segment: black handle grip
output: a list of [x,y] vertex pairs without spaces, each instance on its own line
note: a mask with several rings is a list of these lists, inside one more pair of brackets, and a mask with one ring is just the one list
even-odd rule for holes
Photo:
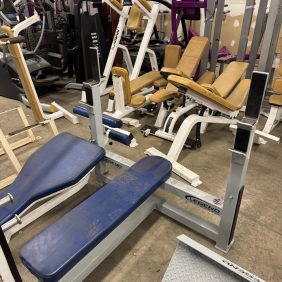
[[17,36],[19,37],[7,38],[3,38],[2,37],[1,42],[3,42],[7,44],[13,44],[24,43],[25,41],[25,37],[23,36]]

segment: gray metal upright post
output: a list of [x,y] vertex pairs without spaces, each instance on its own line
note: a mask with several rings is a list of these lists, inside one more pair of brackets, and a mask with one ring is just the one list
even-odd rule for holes
[[[239,44],[237,54],[237,61],[241,61],[240,62],[244,61],[246,52],[249,34],[250,29],[252,21],[253,14],[256,0],[247,0],[246,3],[242,26]],[[268,2],[266,1],[261,1],[264,2]]]
[[[212,32],[214,15],[216,7],[216,4],[217,0],[209,0],[207,4],[205,21],[204,36],[208,38],[210,42],[210,47],[211,45],[211,36]],[[204,73],[207,70],[209,58],[209,50],[206,50],[204,55],[201,61],[200,70],[200,74]]]
[[218,231],[218,237],[216,243],[216,247],[224,251],[228,251],[233,242],[233,238],[238,216],[244,189],[244,182],[252,147],[256,128],[261,109],[263,99],[266,91],[266,87],[268,83],[268,73],[262,72],[254,72],[252,78],[248,99],[245,112],[245,117],[237,125],[237,130],[233,149],[232,150],[232,155],[229,173],[221,218]]
[[213,73],[216,69],[218,54],[219,45],[221,33],[222,25],[222,23],[224,19],[224,14],[225,0],[218,0],[215,23],[214,30],[212,46],[211,52],[210,71],[213,71]]
[[259,71],[271,72],[271,70],[275,54],[275,50],[277,45],[278,40],[281,26],[282,18],[282,1],[280,0],[272,0],[271,3],[267,22],[261,52],[258,68]]
[[257,15],[255,28],[252,40],[252,44],[250,49],[249,60],[249,65],[246,74],[246,78],[251,78],[252,72],[254,71],[257,55],[259,48],[265,29],[266,21],[267,17],[266,14],[268,1],[260,1]]

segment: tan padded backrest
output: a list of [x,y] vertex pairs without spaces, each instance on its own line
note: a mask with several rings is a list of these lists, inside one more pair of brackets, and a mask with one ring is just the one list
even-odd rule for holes
[[133,4],[131,8],[130,12],[128,16],[127,25],[128,30],[135,31],[139,31],[142,27],[142,23],[143,13],[139,7],[135,4]]
[[220,96],[224,98],[228,96],[232,90],[234,88],[246,71],[248,66],[248,63],[242,62],[231,62],[224,70],[222,74],[217,78],[213,84]]
[[113,67],[112,70],[112,74],[115,75],[122,77],[123,81],[124,98],[124,102],[126,106],[127,105],[131,103],[131,96],[130,83],[128,71],[126,69],[119,67]]
[[165,54],[163,66],[169,68],[176,68],[179,61],[181,57],[181,46],[177,45],[173,45],[169,44],[165,46]]
[[209,41],[207,37],[203,37],[195,36],[189,42],[176,68],[184,73],[186,77],[193,78],[193,75],[194,76],[200,61],[206,49],[209,45]]

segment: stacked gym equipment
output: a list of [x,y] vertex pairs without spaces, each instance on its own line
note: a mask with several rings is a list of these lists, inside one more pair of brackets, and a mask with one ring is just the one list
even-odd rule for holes
[[[279,142],[279,138],[270,134],[275,125],[281,121],[280,79],[276,78],[271,89],[274,73],[273,66],[282,18],[282,5],[279,0],[260,1],[246,0],[237,53],[231,55],[223,49],[220,41],[225,19],[230,12],[225,0],[190,0],[174,1],[170,4],[161,0],[150,2],[146,0],[123,1],[65,0],[31,0],[9,1],[0,0],[1,37],[0,42],[3,66],[0,78],[4,85],[3,96],[17,99],[19,92],[22,101],[31,108],[35,122],[30,125],[22,108],[5,110],[4,115],[16,110],[22,119],[24,127],[11,132],[6,136],[0,128],[0,155],[6,153],[16,172],[0,183],[0,198],[0,281],[22,281],[22,274],[14,258],[17,254],[10,249],[11,239],[25,228],[32,229],[37,219],[46,216],[71,197],[79,198],[85,187],[95,179],[99,188],[53,223],[20,246],[19,256],[22,264],[40,281],[82,281],[89,275],[155,210],[178,223],[213,242],[218,250],[227,253],[234,243],[238,218],[245,188],[247,170],[254,143],[266,143],[264,139]],[[182,234],[178,237],[179,243],[162,281],[264,281],[258,277]],[[202,183],[201,177],[181,164],[180,155],[186,157],[183,148],[196,149],[202,146],[201,135],[207,131],[208,124],[228,124],[235,135],[223,198],[212,194],[212,187],[198,188]],[[70,94],[82,92],[81,103],[73,108],[74,115],[55,103],[44,105],[39,102],[38,87],[48,87],[64,80],[65,76],[72,80],[66,87]],[[135,162],[115,152],[116,146],[109,147],[114,141],[133,148],[140,143],[155,140],[150,134],[173,142],[166,155],[159,142],[144,152],[147,156]],[[22,166],[13,151],[35,140],[32,129],[47,124],[55,136],[30,156]],[[85,118],[90,130],[90,139],[86,140],[67,132],[58,133],[54,119],[64,116],[73,123],[78,124],[78,116]],[[258,121],[269,93],[270,112],[263,131],[258,130]],[[143,113],[151,123],[142,127],[143,139],[135,140],[129,125],[140,127]],[[165,31],[164,17],[159,21],[163,6],[167,7],[171,17],[171,32]],[[163,63],[160,65],[161,52],[150,44],[160,43],[159,24],[161,33],[165,33]],[[43,70],[33,70],[33,62],[46,63],[52,70],[49,77]],[[8,138],[26,133],[26,137],[13,143]],[[204,212],[196,213],[193,208],[185,207],[189,202]],[[146,56],[150,63],[150,69],[144,73]],[[104,94],[109,96],[107,109],[103,113],[105,100]],[[59,128],[64,130],[65,123],[61,120]],[[256,23],[251,24],[255,12],[257,16]],[[108,23],[116,19],[109,30]],[[195,127],[195,139],[190,138]],[[199,29],[199,36],[194,32],[194,28]],[[129,45],[137,42],[138,48]],[[173,172],[182,178],[175,179]],[[187,19],[190,26],[187,32]],[[215,222],[210,215],[217,217]]]

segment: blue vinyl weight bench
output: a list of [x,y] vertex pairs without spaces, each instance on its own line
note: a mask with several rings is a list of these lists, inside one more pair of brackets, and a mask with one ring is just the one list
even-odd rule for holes
[[[40,148],[28,159],[14,182],[7,188],[0,193],[0,199],[7,197],[8,192],[13,199],[11,203],[0,208],[0,224],[3,230],[11,233],[6,235],[8,241],[14,233],[28,224],[58,204],[59,198],[56,199],[55,205],[51,207],[49,202],[47,209],[42,206],[21,218],[21,214],[26,214],[26,211],[35,203],[41,200],[45,200],[49,197],[57,196],[58,197],[62,194],[61,202],[81,189],[88,181],[91,172],[94,168],[105,156],[105,150],[98,146],[85,140],[67,133],[61,133]],[[22,221],[22,224],[13,225],[18,221]],[[27,216],[32,214],[31,219]]]
[[[130,167],[124,174],[117,177],[111,182],[77,206],[55,223],[40,233],[21,248],[20,256],[25,266],[41,281],[58,281],[95,248],[99,248],[99,244],[108,236],[129,217],[152,195],[154,191],[164,183],[171,175],[172,167],[170,162],[160,157],[146,157]],[[79,281],[78,277],[71,276],[63,278],[67,281]],[[118,236],[113,236],[114,241],[121,242]],[[93,255],[93,260],[97,259],[97,255]],[[88,267],[88,262],[83,265]],[[75,271],[73,275],[78,275]]]

